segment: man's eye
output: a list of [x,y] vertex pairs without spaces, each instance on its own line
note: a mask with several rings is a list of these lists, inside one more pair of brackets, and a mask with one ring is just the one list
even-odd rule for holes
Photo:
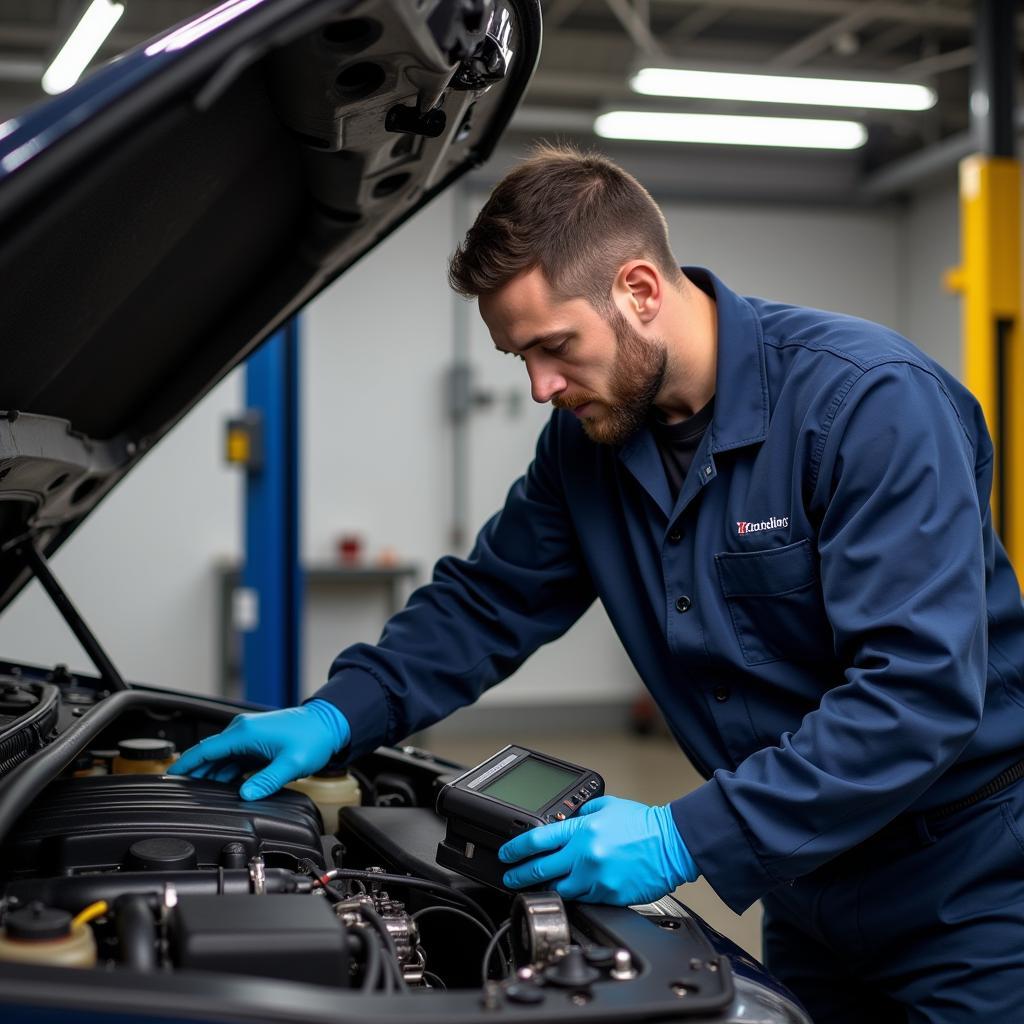
[[560,355],[564,353],[568,344],[568,339],[565,339],[557,345],[553,347],[543,349],[546,353],[554,355]]

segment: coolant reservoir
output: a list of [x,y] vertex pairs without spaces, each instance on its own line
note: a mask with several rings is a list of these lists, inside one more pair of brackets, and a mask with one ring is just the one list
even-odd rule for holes
[[357,806],[361,804],[361,791],[357,781],[347,772],[343,771],[339,773],[327,773],[308,776],[288,783],[286,787],[305,794],[318,806],[326,832],[333,833],[339,826],[338,816],[340,808],[347,806]]
[[91,927],[86,923],[73,924],[70,913],[36,902],[6,915],[4,928],[0,933],[0,961],[42,964],[51,966],[94,967],[97,961],[97,948]]
[[118,755],[113,759],[112,768],[113,774],[164,774],[175,759],[175,747],[170,741],[156,738],[135,738],[118,742]]

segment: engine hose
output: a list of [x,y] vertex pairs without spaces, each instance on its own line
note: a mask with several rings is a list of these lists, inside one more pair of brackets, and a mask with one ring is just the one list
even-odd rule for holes
[[0,735],[0,778],[6,774],[43,747],[57,720],[59,712],[58,689],[50,684],[33,684],[25,688],[38,692],[38,704]]
[[[100,874],[13,881],[6,886],[5,894],[9,900],[16,899],[23,905],[35,900],[74,913],[87,904],[105,899],[112,905],[120,895],[161,896],[165,884],[171,884],[179,895],[249,894],[252,890],[249,869],[224,869],[217,870],[154,872],[115,872]],[[266,893],[309,893],[312,889],[311,879],[282,868],[266,869]]]
[[154,917],[146,897],[138,894],[119,897],[115,904],[118,937],[120,946],[120,960],[127,967],[141,971],[154,971],[157,966],[157,937]]
[[380,941],[376,933],[365,929],[349,932],[350,946],[350,952],[364,958],[363,976],[360,988],[365,992],[372,991],[376,989],[380,981],[380,975],[382,960],[382,955]]

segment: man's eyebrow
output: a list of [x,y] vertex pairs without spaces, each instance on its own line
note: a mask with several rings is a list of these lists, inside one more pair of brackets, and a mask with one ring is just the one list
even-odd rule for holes
[[496,344],[495,348],[500,352],[506,353],[521,354],[538,345],[550,342],[570,336],[576,332],[570,329],[558,330],[534,337],[520,348],[516,349],[504,349]]

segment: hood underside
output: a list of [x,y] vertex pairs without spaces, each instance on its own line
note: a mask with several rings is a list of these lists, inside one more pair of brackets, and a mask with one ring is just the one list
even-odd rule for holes
[[140,457],[235,365],[331,281],[454,180],[488,156],[522,96],[539,54],[540,28],[537,0],[350,0],[234,0],[115,61],[64,95],[0,127],[0,346],[4,367],[0,383],[0,582],[1,608],[31,576],[9,542],[27,535],[49,555]]

